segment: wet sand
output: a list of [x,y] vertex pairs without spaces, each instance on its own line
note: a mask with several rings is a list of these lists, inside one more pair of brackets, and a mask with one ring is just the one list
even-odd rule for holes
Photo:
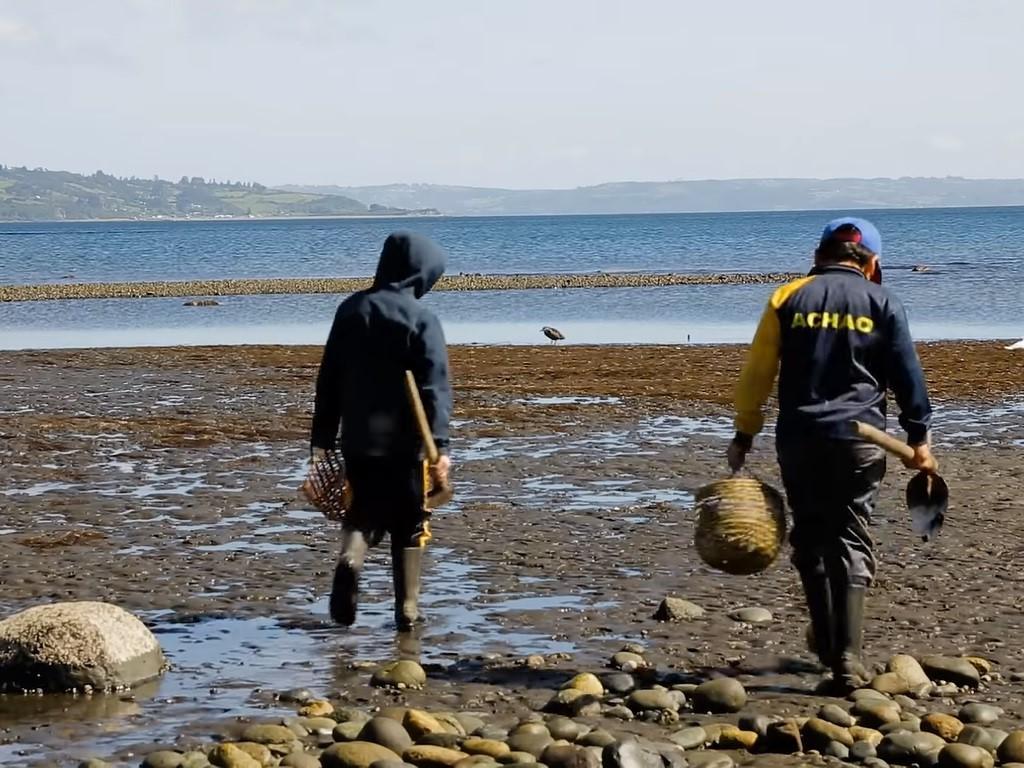
[[[23,750],[32,755],[110,754],[160,739],[195,741],[212,732],[209,720],[276,710],[273,691],[301,684],[367,705],[394,701],[394,695],[368,688],[360,663],[393,657],[389,577],[383,551],[373,553],[367,571],[364,611],[356,627],[344,633],[327,625],[326,601],[338,530],[306,507],[293,491],[302,477],[318,350],[299,346],[3,352],[0,376],[0,507],[0,615],[52,600],[106,599],[140,614],[155,628],[177,666],[163,682],[126,701],[79,702],[66,713],[32,713],[18,697],[0,697],[0,759]],[[457,501],[438,514],[424,594],[430,616],[419,645],[432,680],[427,692],[403,694],[402,701],[514,713],[538,706],[575,669],[597,669],[626,641],[640,641],[660,668],[737,674],[755,697],[745,711],[812,713],[818,704],[802,643],[803,616],[797,582],[784,557],[759,578],[733,577],[707,570],[693,552],[692,492],[723,474],[732,384],[742,359],[743,347],[457,347],[450,353],[458,394],[454,419]],[[1006,724],[1024,719],[1024,702],[1010,674],[1024,670],[1024,646],[1019,643],[1024,522],[1020,470],[1024,448],[1024,355],[989,342],[926,344],[920,350],[937,406],[936,450],[954,499],[941,538],[925,546],[912,537],[900,497],[908,475],[891,463],[878,516],[879,580],[872,592],[867,640],[871,661],[884,661],[892,652],[978,654],[994,662],[997,675],[982,696],[1006,709]],[[703,605],[706,617],[686,625],[659,624],[651,619],[659,600],[670,593]],[[751,467],[778,487],[770,437],[758,440]],[[734,622],[727,613],[743,605],[768,608],[774,621],[756,626]],[[548,655],[545,670],[527,670],[520,661],[533,653]],[[652,723],[629,723],[623,730],[650,731]]]

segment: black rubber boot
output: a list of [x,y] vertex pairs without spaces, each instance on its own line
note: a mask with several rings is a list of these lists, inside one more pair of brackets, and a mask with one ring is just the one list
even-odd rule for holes
[[828,577],[823,573],[812,573],[808,574],[800,574],[810,620],[810,631],[808,635],[808,650],[816,654],[821,664],[828,669],[832,668],[834,659],[835,625],[832,609],[832,597]]
[[865,616],[866,588],[862,586],[843,585],[838,588],[833,584],[832,596],[836,620],[836,641],[835,656],[832,666],[835,681],[840,684],[847,692],[867,686],[871,680],[871,675],[862,662],[863,631]]
[[360,531],[344,531],[342,549],[335,571],[330,601],[330,615],[335,622],[344,626],[349,626],[355,622],[358,604],[358,583],[368,546],[365,538]]
[[424,547],[393,547],[392,551],[394,591],[395,595],[395,622],[399,632],[407,632],[413,629],[415,625],[423,622],[425,617],[419,612],[420,579]]

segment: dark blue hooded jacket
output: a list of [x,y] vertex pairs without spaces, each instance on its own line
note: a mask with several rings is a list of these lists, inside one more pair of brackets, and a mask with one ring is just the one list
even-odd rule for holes
[[449,440],[448,428],[452,405],[446,344],[439,319],[419,301],[445,272],[446,258],[441,248],[424,236],[399,231],[390,235],[384,243],[372,288],[351,294],[338,308],[324,351],[317,380],[311,443],[313,448],[334,449],[341,424],[340,446],[344,455],[353,455],[416,459],[422,455],[422,446],[405,391],[404,371],[411,370],[417,381],[434,439],[440,452],[446,453]]

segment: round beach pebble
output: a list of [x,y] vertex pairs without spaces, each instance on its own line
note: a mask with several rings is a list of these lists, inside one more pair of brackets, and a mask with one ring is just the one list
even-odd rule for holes
[[862,762],[869,758],[877,757],[876,745],[868,741],[856,741],[853,746],[849,749],[849,757],[857,762]]
[[433,733],[425,734],[416,741],[416,744],[420,745],[447,748],[448,749],[459,749],[462,738],[456,734],[448,732]]
[[733,611],[729,613],[729,617],[735,621],[744,623],[757,624],[772,622],[773,618],[771,612],[766,609],[759,607],[745,607]]
[[620,651],[613,655],[610,663],[613,668],[628,672],[647,667],[647,662],[641,655],[627,651]]
[[966,744],[954,743],[946,745],[939,753],[938,760],[939,768],[994,768],[994,759],[992,754],[985,750]]
[[[262,765],[271,765],[275,758],[275,755],[267,745],[251,742],[237,742],[236,746]],[[279,753],[283,750],[288,750],[288,745],[272,744],[273,748]],[[301,745],[296,743],[295,748],[301,748]]]
[[321,763],[318,757],[311,754],[300,752],[291,752],[282,759],[279,765],[283,768],[321,768]]
[[540,763],[551,768],[601,768],[601,758],[590,749],[570,744],[552,744],[544,751]]
[[735,760],[729,755],[710,751],[706,752],[695,752],[687,754],[685,758],[689,768],[735,768]]
[[910,691],[911,687],[905,678],[900,674],[893,672],[885,672],[873,678],[869,686],[875,690],[888,695],[893,695],[904,694]]
[[666,597],[661,603],[653,617],[656,621],[669,622],[675,622],[692,620],[701,618],[704,614],[704,609],[688,600],[672,597]]
[[466,712],[457,712],[453,715],[461,724],[466,735],[478,735],[478,731],[486,726],[485,721],[479,717]]
[[[333,717],[338,723],[357,722],[363,724],[371,719],[372,716],[360,709],[349,707],[345,707],[335,710]],[[390,717],[401,722],[406,710],[405,708],[389,708],[380,709],[376,716]]]
[[747,694],[742,684],[734,678],[719,678],[701,683],[693,692],[694,709],[699,712],[726,713],[738,712],[745,706],[747,699]]
[[516,725],[509,733],[514,736],[523,734],[550,735],[550,731],[540,715],[533,713]]
[[508,738],[509,734],[508,730],[497,725],[493,724],[489,724],[475,731],[473,735],[479,738],[491,740],[504,741]]
[[707,743],[708,737],[704,728],[700,726],[690,726],[675,732],[668,737],[670,741],[685,750],[697,749]]
[[891,763],[902,765],[925,762],[934,762],[934,757],[947,743],[937,735],[924,732],[913,733],[906,731],[899,731],[887,735],[879,745],[877,751],[879,757]]
[[411,660],[404,659],[386,664],[374,672],[371,678],[371,684],[375,686],[404,689],[421,689],[426,683],[426,673],[419,664]]
[[546,719],[546,726],[553,739],[574,742],[586,731],[587,727],[567,717],[556,715]]
[[347,742],[360,741],[359,737],[366,723],[355,721],[337,723],[332,732],[332,738],[337,742]]
[[975,702],[964,705],[960,710],[958,714],[959,719],[965,723],[986,726],[990,725],[995,722],[1004,714],[1004,710],[998,707]]
[[850,755],[850,748],[843,744],[842,743],[833,741],[829,743],[821,753],[826,756],[837,758],[841,760],[846,760]]
[[663,710],[676,711],[680,708],[677,701],[668,690],[647,689],[632,692],[627,699],[627,705],[635,711],[643,711],[650,710],[659,711]]
[[626,695],[633,691],[636,687],[636,680],[631,674],[622,672],[615,672],[604,675],[601,679],[604,689],[612,694],[621,695]]
[[570,716],[587,716],[600,711],[600,698],[572,688],[557,691],[545,706],[545,711]]
[[966,725],[957,738],[957,742],[978,747],[994,754],[1009,734],[1002,730],[975,725]]
[[916,689],[922,686],[928,685],[931,681],[919,662],[912,656],[904,654],[898,654],[890,658],[887,664],[887,672],[894,673],[903,678],[911,689]]
[[601,713],[605,717],[625,721],[630,721],[636,718],[635,712],[626,705],[620,704],[605,708]]
[[976,688],[980,683],[980,675],[976,667],[970,663],[967,659],[955,657],[933,656],[926,656],[921,661],[921,665],[931,681],[935,683],[949,683],[963,687]]
[[956,741],[964,727],[964,723],[954,716],[943,713],[929,713],[924,716],[921,721],[921,730],[928,732],[933,733],[938,735],[947,741]]
[[856,703],[864,700],[879,701],[891,701],[890,697],[885,694],[868,687],[857,689],[851,692],[848,697],[851,700]]
[[484,755],[496,759],[511,753],[510,746],[502,741],[472,737],[465,740],[461,746],[461,750],[471,755]]
[[399,755],[380,745],[369,742],[358,741],[339,743],[327,748],[321,755],[321,762],[324,768],[369,768],[375,762],[386,760],[402,762]]
[[180,768],[184,760],[184,755],[180,752],[165,750],[158,750],[147,755],[141,764],[141,768]]
[[526,752],[538,759],[548,745],[552,743],[553,739],[545,729],[544,733],[515,733],[510,736],[507,743],[511,751],[518,752]]
[[856,702],[852,709],[852,714],[857,717],[860,724],[871,727],[878,727],[900,723],[901,715],[899,706],[890,700],[874,700],[865,698]]
[[334,713],[334,707],[329,701],[323,700],[310,700],[298,710],[299,717],[327,717]]
[[849,728],[855,724],[856,720],[847,710],[836,704],[826,704],[819,709],[817,717],[823,720],[845,728]]
[[375,717],[366,723],[362,728],[358,736],[359,740],[375,743],[385,747],[397,754],[401,754],[404,750],[413,744],[413,740],[404,726],[393,719],[385,717]]
[[880,744],[885,735],[875,729],[869,728],[862,726],[856,725],[849,728],[852,737],[856,742],[861,741],[865,741],[876,747]]
[[259,744],[287,744],[296,740],[297,736],[292,730],[283,725],[267,724],[255,724],[247,726],[242,732],[240,740]]
[[602,753],[602,763],[605,768],[663,768],[663,762],[661,754],[649,743],[637,740],[618,742],[605,747]]
[[[231,743],[222,743],[212,749],[208,756],[210,764],[219,768],[262,768],[261,763],[236,745]],[[332,767],[327,763],[323,763],[328,768]],[[368,768],[368,766],[361,766],[358,768]]]
[[404,761],[420,768],[450,768],[470,756],[458,750],[443,747],[426,745],[415,745],[405,750],[402,756]]
[[600,728],[596,728],[580,738],[578,743],[582,746],[600,748],[602,749],[608,745],[616,742],[617,740],[614,735],[605,730]]
[[712,745],[718,748],[727,750],[732,749],[744,749],[748,751],[752,751],[757,743],[759,738],[757,733],[743,730],[735,726],[727,725],[720,729],[718,733],[712,741]]
[[495,759],[485,755],[472,755],[455,764],[455,768],[497,768],[498,764]]
[[1001,763],[1024,763],[1024,731],[1019,730],[1010,733],[1001,743],[998,747],[998,756]]
[[568,689],[572,689],[580,691],[585,694],[596,696],[600,696],[604,695],[604,688],[601,682],[597,676],[591,673],[580,673],[573,677],[562,686],[563,690]]
[[819,718],[810,718],[804,725],[800,732],[805,749],[814,749],[822,752],[831,742],[839,742],[848,748],[853,745],[854,739],[847,729]]
[[447,729],[443,726],[439,720],[430,714],[421,710],[411,709],[406,712],[401,724],[413,740],[417,740],[429,734],[448,733]]

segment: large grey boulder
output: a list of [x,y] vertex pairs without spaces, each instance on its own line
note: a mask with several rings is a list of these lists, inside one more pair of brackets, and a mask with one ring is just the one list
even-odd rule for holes
[[69,602],[34,607],[13,615],[0,622],[0,691],[37,690],[48,692],[62,692],[90,687],[97,691],[123,689],[157,677],[166,669],[166,663],[160,645],[148,628],[136,617],[115,605],[98,602]]

